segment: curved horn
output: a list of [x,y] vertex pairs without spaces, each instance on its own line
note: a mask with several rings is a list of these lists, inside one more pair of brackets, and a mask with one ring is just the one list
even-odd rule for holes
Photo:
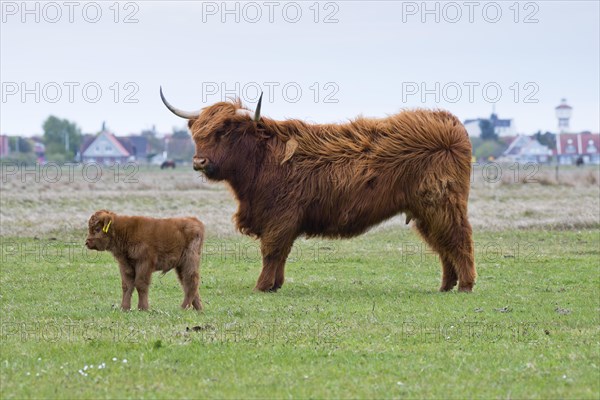
[[174,114],[182,118],[187,119],[195,119],[199,117],[200,113],[200,111],[193,112],[189,112],[177,109],[177,108],[173,106],[168,102],[164,96],[162,91],[162,87],[160,87],[160,96],[162,101],[167,108]]
[[262,99],[263,94],[262,91],[258,101],[254,117],[254,121],[258,122],[260,119],[260,115]]

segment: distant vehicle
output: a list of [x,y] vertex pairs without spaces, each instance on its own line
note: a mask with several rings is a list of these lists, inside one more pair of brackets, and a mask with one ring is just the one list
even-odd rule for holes
[[176,164],[174,160],[166,160],[161,164],[160,168],[162,169],[169,168],[175,169],[176,168]]

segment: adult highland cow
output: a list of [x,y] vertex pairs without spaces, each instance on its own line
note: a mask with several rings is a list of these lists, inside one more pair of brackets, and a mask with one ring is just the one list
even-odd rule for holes
[[449,291],[458,283],[460,291],[472,291],[476,275],[473,252],[472,232],[467,213],[471,165],[471,145],[465,129],[458,119],[448,112],[423,110],[404,111],[381,119],[360,117],[346,124],[311,124],[296,120],[277,121],[260,116],[260,99],[254,116],[237,101],[217,103],[194,113],[179,110],[167,102],[161,90],[161,98],[166,107],[177,116],[187,119],[196,145],[193,167],[215,181],[226,181],[231,187],[240,205],[234,219],[240,232],[260,238],[263,266],[255,288],[261,291],[275,291],[283,285],[285,263],[295,239],[300,235],[339,238],[351,237],[363,233],[370,227],[400,213],[407,214],[407,224],[412,218],[419,233],[440,256],[443,270],[440,291]]

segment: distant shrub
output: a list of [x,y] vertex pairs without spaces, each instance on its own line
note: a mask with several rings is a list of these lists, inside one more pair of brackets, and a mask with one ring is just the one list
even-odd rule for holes
[[35,153],[11,153],[10,155],[0,158],[0,163],[9,164],[30,165],[34,165],[37,160]]

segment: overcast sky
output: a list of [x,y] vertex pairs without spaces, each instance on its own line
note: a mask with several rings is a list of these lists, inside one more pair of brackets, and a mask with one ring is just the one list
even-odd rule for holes
[[118,135],[132,134],[155,126],[160,133],[185,124],[165,109],[158,95],[161,84],[168,99],[179,108],[195,110],[235,94],[253,108],[259,85],[265,92],[263,115],[278,119],[299,118],[317,122],[343,121],[361,114],[368,116],[384,116],[408,107],[446,108],[462,119],[490,116],[493,105],[500,118],[512,118],[519,132],[556,131],[554,108],[564,96],[573,108],[572,131],[599,131],[599,47],[599,1],[476,2],[395,2],[228,2],[225,10],[222,2],[80,2],[27,2],[2,2],[0,74],[2,83],[0,131],[10,135],[40,135],[42,122],[51,114],[74,121],[87,133],[99,132],[103,121]]

